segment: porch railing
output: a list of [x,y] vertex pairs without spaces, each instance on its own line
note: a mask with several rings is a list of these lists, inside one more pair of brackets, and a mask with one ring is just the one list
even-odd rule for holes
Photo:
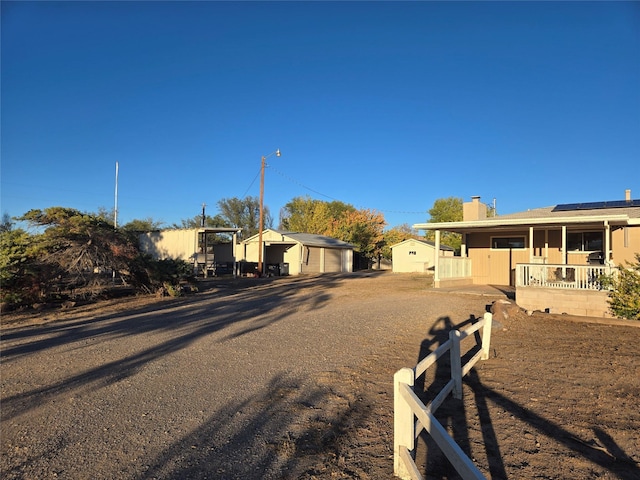
[[604,288],[601,281],[602,275],[610,275],[618,270],[614,267],[602,265],[572,265],[550,264],[518,264],[516,267],[516,287],[539,287],[569,289],[592,290],[601,290]]
[[461,278],[471,277],[472,273],[471,265],[472,267],[471,259],[467,257],[446,257],[442,256],[438,258],[439,265],[438,268],[438,279]]

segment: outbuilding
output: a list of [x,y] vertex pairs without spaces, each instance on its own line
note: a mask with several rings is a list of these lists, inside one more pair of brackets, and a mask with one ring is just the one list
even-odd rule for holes
[[[392,267],[394,273],[408,273],[412,272],[425,273],[433,269],[435,261],[435,254],[436,250],[435,243],[426,240],[411,238],[391,246],[392,254]],[[454,249],[448,246],[440,245],[440,256],[454,256]]]
[[236,258],[237,236],[241,229],[235,228],[204,228],[180,229],[170,229],[147,232],[139,234],[139,241],[140,249],[157,260],[172,259],[176,260],[180,259],[193,264],[195,274],[206,276],[229,274],[236,274]]
[[[273,229],[265,229],[262,234],[262,240],[264,272],[279,275],[294,275],[310,273],[353,272],[353,245],[331,237],[313,234],[281,231]],[[241,242],[238,249],[238,258],[248,266],[258,263],[259,241],[259,235],[257,234]],[[244,271],[249,270],[243,267]]]

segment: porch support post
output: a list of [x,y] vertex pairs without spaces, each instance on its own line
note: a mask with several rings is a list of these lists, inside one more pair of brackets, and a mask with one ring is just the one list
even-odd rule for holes
[[605,256],[604,260],[606,265],[609,265],[610,259],[611,259],[610,254],[610,241],[611,231],[609,223],[606,219],[604,222],[605,230],[605,253],[604,251]]
[[434,265],[434,284],[437,288],[440,278],[439,277],[439,267],[440,237],[440,230],[435,230],[435,242]]
[[544,256],[545,258],[544,263],[548,263],[548,259],[549,253],[548,251],[549,243],[548,237],[549,231],[548,229],[545,229],[545,245]]
[[566,225],[562,225],[562,264],[565,265],[567,264],[567,230]]
[[461,257],[467,257],[466,242],[467,244],[467,234],[465,233],[463,234],[462,234],[461,253],[460,252]]
[[533,226],[529,226],[529,264],[533,263],[534,251],[534,231]]
[[207,257],[207,247],[208,249],[207,242],[207,234],[206,229],[203,233],[204,253],[204,278],[208,278]]
[[233,278],[236,278],[237,276],[237,232],[233,232],[232,235],[232,245],[233,267]]

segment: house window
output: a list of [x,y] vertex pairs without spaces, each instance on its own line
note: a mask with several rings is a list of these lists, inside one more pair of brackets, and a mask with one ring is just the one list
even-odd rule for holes
[[492,237],[491,242],[491,249],[525,249],[525,236],[519,236],[517,237]]
[[603,232],[567,232],[567,251],[603,251]]

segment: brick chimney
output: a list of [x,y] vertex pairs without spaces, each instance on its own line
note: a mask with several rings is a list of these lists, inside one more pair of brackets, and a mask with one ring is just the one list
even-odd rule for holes
[[626,189],[625,192],[625,201],[627,202],[631,202],[631,191],[630,189]]
[[483,203],[480,202],[480,196],[471,196],[472,201],[463,203],[463,221],[470,221],[486,219],[487,217],[487,206]]

